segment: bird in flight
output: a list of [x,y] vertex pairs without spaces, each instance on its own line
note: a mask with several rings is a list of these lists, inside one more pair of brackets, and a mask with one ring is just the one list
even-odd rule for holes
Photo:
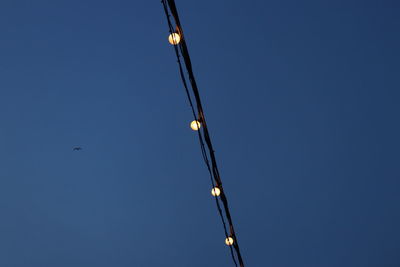
[[78,151],[82,150],[82,148],[78,146],[79,147],[73,147],[73,151]]

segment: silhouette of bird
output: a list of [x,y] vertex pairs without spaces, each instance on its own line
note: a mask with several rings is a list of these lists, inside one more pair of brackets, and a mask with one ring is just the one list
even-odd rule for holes
[[73,151],[79,151],[83,149],[80,147],[75,147],[74,146]]

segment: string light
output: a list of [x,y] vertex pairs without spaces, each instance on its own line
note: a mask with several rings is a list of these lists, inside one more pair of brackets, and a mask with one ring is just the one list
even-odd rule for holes
[[[225,192],[222,187],[222,182],[220,177],[215,154],[203,111],[199,92],[193,72],[191,61],[187,47],[185,38],[180,38],[184,36],[176,5],[174,0],[161,0],[163,5],[169,28],[170,34],[169,42],[174,45],[174,49],[177,59],[180,75],[190,106],[194,120],[190,125],[193,130],[197,132],[203,158],[210,176],[212,187],[211,193],[216,196],[221,196],[215,199],[217,209],[221,219],[226,239],[225,240],[226,245],[230,248],[231,256],[236,267],[240,264],[240,267],[244,267],[244,263],[241,255],[230,212],[227,198]],[[176,27],[172,26],[171,17],[175,20]],[[179,35],[179,40],[173,37],[175,33]],[[197,118],[201,118],[201,125],[200,123]],[[180,29],[178,34],[175,29]],[[195,100],[196,101],[192,101],[192,94]],[[191,92],[189,89],[189,84],[191,87]],[[219,194],[217,195],[217,189],[219,190]],[[223,190],[225,194],[220,194]],[[180,42],[179,46],[175,45]],[[202,131],[199,130],[201,126]],[[187,75],[188,81],[186,79]]]
[[191,122],[190,126],[192,130],[197,131],[200,129],[201,125],[201,123],[199,121],[195,120]]
[[218,197],[220,194],[221,193],[219,188],[218,187],[214,187],[213,189],[212,187],[211,193],[213,196]]
[[168,40],[171,45],[175,45],[179,44],[181,39],[179,34],[177,33],[173,33],[169,35]]

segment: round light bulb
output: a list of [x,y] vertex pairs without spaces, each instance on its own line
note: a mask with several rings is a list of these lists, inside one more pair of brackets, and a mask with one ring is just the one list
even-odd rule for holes
[[191,122],[190,126],[192,130],[197,131],[200,129],[201,125],[201,123],[199,121],[195,120]]
[[225,239],[225,241],[226,245],[230,246],[233,245],[234,241],[232,237],[229,237]]
[[216,197],[220,195],[220,189],[218,187],[214,187],[213,189],[212,187],[211,194]]
[[179,44],[179,43],[181,39],[179,34],[177,33],[173,33],[169,35],[168,39],[170,44],[175,45]]

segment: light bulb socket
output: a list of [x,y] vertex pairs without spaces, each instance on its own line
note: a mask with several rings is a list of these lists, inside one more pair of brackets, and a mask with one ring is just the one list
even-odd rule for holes
[[178,26],[177,24],[175,28],[175,33],[178,33],[182,38],[182,32]]

